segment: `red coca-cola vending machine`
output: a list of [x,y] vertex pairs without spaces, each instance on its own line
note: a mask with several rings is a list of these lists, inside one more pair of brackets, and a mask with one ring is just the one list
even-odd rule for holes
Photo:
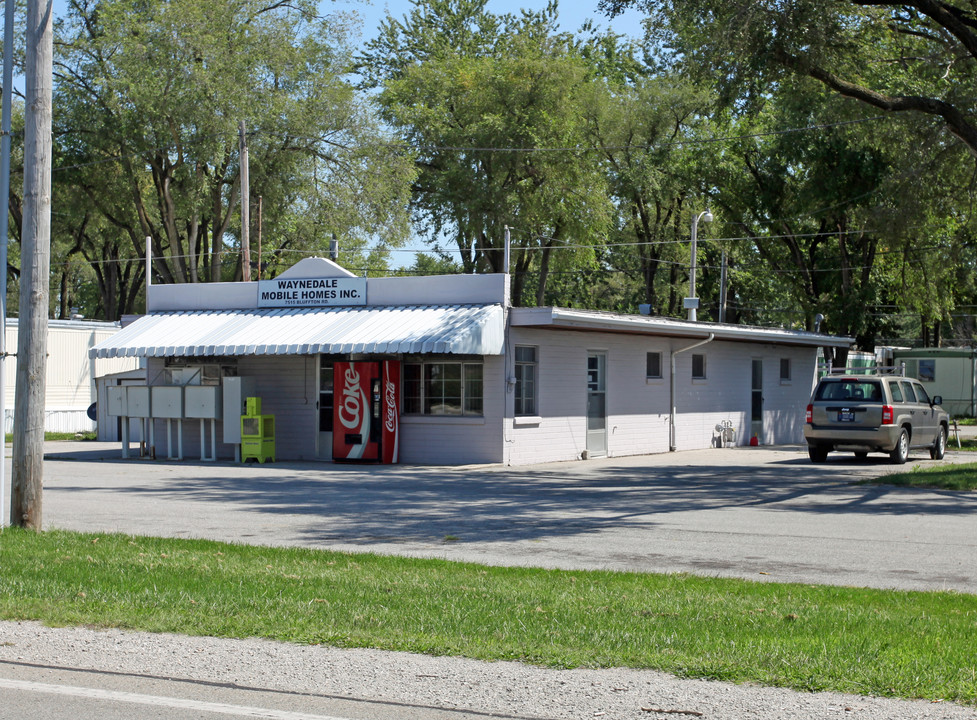
[[357,461],[389,464],[399,462],[399,419],[400,361],[362,361],[357,362],[336,362],[334,366],[334,394],[333,459],[337,461]]

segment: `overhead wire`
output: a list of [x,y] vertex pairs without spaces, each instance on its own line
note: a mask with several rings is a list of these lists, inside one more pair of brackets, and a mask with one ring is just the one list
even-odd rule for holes
[[[490,147],[417,145],[418,149],[433,150],[494,152],[536,152],[623,149],[652,149],[658,147],[709,144],[784,135],[876,121],[888,116],[877,115],[859,119],[817,124],[766,132],[703,138],[683,139],[662,143],[633,146],[606,146],[602,148],[585,148],[578,146],[556,147]],[[684,239],[671,240],[591,243],[577,243],[562,240],[559,245],[514,247],[514,251],[525,252],[560,249],[616,248],[684,245],[689,242]],[[755,235],[733,236],[708,239],[713,243],[733,243],[792,238],[829,237],[874,232],[866,228],[854,231],[813,232],[759,236]],[[89,162],[57,167],[53,171],[63,171],[118,161],[126,157],[137,157],[149,152],[159,152],[175,150],[172,144],[136,150]],[[368,248],[365,252],[376,251],[395,253],[427,253],[432,249],[426,248]],[[843,202],[811,212],[809,217],[860,199],[879,190],[875,188]],[[231,133],[213,133],[186,144],[190,147]],[[129,259],[85,261],[91,264],[110,264],[116,262],[144,261],[137,257]],[[276,253],[296,253],[312,255],[319,251],[279,248]],[[464,251],[475,252],[497,251],[501,248],[491,246],[477,246]],[[299,141],[324,142],[323,138],[292,136]],[[412,147],[401,141],[385,143],[392,147],[405,148]],[[438,248],[438,252],[462,254],[462,249]],[[685,265],[681,262],[661,259],[657,263],[665,265]],[[841,268],[817,268],[811,272],[838,272]],[[248,134],[253,137],[271,133],[258,129]],[[698,263],[697,267],[718,270],[718,266]],[[236,255],[240,251],[230,249],[223,251],[223,255]],[[189,258],[190,255],[171,255],[166,256],[175,259]],[[897,251],[877,251],[877,255],[897,252]],[[797,270],[770,271],[789,274]],[[866,269],[860,266],[850,266],[849,270]],[[545,236],[536,236],[542,240],[554,240]],[[915,175],[921,171],[917,170],[906,175]],[[525,232],[513,227],[516,232]]]

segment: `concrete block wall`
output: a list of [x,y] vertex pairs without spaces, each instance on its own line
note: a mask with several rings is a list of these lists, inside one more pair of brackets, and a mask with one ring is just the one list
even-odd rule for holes
[[[315,384],[318,369],[316,356],[263,356],[259,357],[243,357],[238,359],[238,375],[255,378],[256,384],[255,394],[262,399],[262,414],[275,415],[277,457],[298,460],[315,460],[318,425],[316,403],[319,398]],[[189,458],[200,458],[200,420],[188,419],[183,421],[183,456]],[[154,431],[157,457],[167,457],[170,453],[167,441],[166,420],[156,419]],[[217,422],[218,457],[222,459],[234,458],[235,446],[221,442],[223,435],[223,420]],[[147,371],[150,384],[158,384],[164,367],[163,359],[150,358]],[[205,441],[210,454],[210,423],[207,422]]]
[[[611,457],[669,451],[670,354],[694,343],[688,340],[603,333],[586,333],[513,327],[507,349],[507,374],[512,375],[511,358],[516,344],[538,347],[538,419],[512,418],[514,406],[511,392],[507,392],[506,463],[517,464],[578,459],[586,448],[587,355],[592,352],[603,352],[607,358],[607,455]],[[816,350],[769,344],[715,341],[675,355],[676,426],[675,443],[677,450],[710,448],[718,445],[718,424],[728,420],[734,424],[737,445],[749,443],[751,429],[752,363],[755,358],[763,361],[764,421],[761,442],[768,445],[802,442],[803,414],[813,384]],[[646,353],[661,352],[662,379],[646,378]],[[692,379],[692,354],[703,354],[706,358],[706,379]],[[789,383],[780,380],[780,358],[790,358],[792,374]]]
[[498,463],[503,462],[503,435],[502,428],[505,409],[505,364],[502,356],[485,356],[483,360],[483,417],[461,416],[457,417],[400,415],[401,438],[400,451],[401,462],[437,465]]

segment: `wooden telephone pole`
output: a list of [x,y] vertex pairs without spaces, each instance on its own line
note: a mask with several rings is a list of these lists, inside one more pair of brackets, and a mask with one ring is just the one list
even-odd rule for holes
[[53,55],[52,0],[28,0],[26,43],[23,231],[21,242],[21,273],[18,344],[11,494],[11,524],[40,531],[42,524],[42,490],[49,290],[52,141],[52,61]]

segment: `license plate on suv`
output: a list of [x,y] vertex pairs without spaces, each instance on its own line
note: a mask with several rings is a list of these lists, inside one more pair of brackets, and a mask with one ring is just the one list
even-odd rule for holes
[[853,411],[847,409],[843,409],[838,412],[838,422],[854,422],[855,418],[855,415]]

